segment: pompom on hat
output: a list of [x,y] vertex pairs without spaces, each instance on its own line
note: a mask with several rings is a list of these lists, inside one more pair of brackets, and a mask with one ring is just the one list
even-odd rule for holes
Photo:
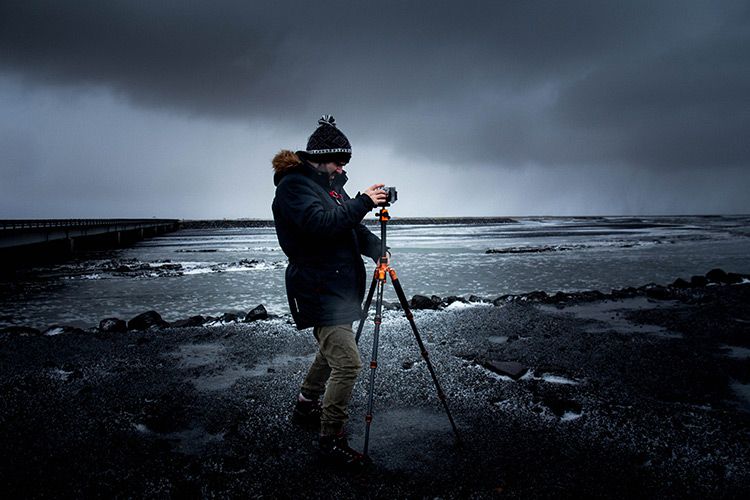
[[335,119],[332,115],[323,115],[318,121],[318,127],[311,135],[308,140],[306,151],[301,151],[297,154],[309,160],[322,163],[333,161],[341,161],[345,163],[350,160],[352,152],[350,143],[348,139],[336,126]]

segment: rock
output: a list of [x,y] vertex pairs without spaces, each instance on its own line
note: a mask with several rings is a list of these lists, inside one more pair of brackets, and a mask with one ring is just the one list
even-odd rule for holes
[[601,300],[606,298],[605,294],[598,290],[591,290],[589,291],[585,291],[572,294],[572,296],[578,299],[585,301],[594,301]]
[[446,297],[443,301],[443,305],[447,306],[455,302],[468,303],[469,301],[463,297],[457,296],[452,296],[454,295]]
[[172,323],[171,322],[171,327],[177,328],[194,327],[201,326],[207,321],[204,317],[200,315],[192,316],[190,318],[178,320]]
[[221,318],[221,321],[225,323],[234,322],[238,321],[238,315],[233,313],[224,313]]
[[5,334],[15,336],[39,336],[43,333],[38,329],[24,326],[11,326],[0,329],[0,334]]
[[53,336],[63,334],[84,334],[85,332],[81,329],[77,327],[70,326],[52,325],[46,329],[43,333],[43,335],[48,336]]
[[682,289],[691,287],[691,284],[685,280],[681,278],[678,278],[673,282],[671,286],[675,288],[679,288]]
[[490,360],[482,362],[482,366],[498,374],[511,377],[515,380],[517,380],[527,373],[528,368],[520,363],[512,361],[505,361]]
[[261,304],[256,307],[247,313],[244,320],[245,323],[250,322],[261,320],[265,320],[268,319],[268,314],[264,306]]
[[729,284],[737,284],[742,282],[744,277],[743,275],[736,273],[727,273],[726,279],[726,283]]
[[635,297],[639,295],[638,289],[631,287],[627,287],[625,288],[616,290],[612,290],[611,297],[615,299],[626,298],[630,298]]
[[645,292],[647,297],[658,300],[667,300],[671,298],[671,294],[667,288],[659,285],[646,288]]
[[514,296],[507,294],[505,294],[494,299],[492,302],[494,306],[500,306],[512,301],[512,300]]
[[727,283],[727,273],[723,270],[719,268],[716,268],[711,270],[705,275],[708,280],[712,282],[719,283]]
[[[383,309],[386,310],[397,310],[401,309],[401,307],[400,303],[396,302],[390,302],[383,300]],[[372,310],[374,310],[374,303],[371,309]]]
[[118,318],[106,318],[101,320],[99,324],[99,329],[101,332],[116,333],[120,333],[127,332],[127,324],[125,321]]
[[431,309],[435,310],[438,309],[440,302],[436,304],[432,299],[422,295],[414,295],[411,300],[410,305],[411,309]]
[[468,300],[468,302],[475,302],[482,303],[489,302],[488,300],[482,297],[471,294]]
[[158,328],[164,328],[170,325],[167,322],[163,320],[158,312],[151,310],[138,315],[130,320],[127,325],[129,330],[144,330],[155,327]]
[[542,291],[534,291],[524,295],[525,300],[536,301],[544,301],[548,298],[548,294],[546,292]]
[[691,286],[696,287],[705,287],[708,283],[708,279],[704,276],[703,276],[696,275],[691,277],[690,282]]
[[408,370],[412,368],[414,366],[415,362],[413,361],[407,361],[402,363],[402,369],[404,370]]

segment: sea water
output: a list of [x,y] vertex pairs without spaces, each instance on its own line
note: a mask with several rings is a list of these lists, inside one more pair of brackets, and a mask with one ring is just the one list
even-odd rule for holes
[[[393,257],[393,263],[408,298],[415,294],[447,296],[473,294],[487,298],[542,290],[547,292],[593,290],[608,292],[612,289],[649,283],[668,284],[678,277],[689,278],[718,267],[731,272],[750,273],[750,217],[742,216],[680,217],[598,217],[576,218],[524,217],[510,223],[476,224],[388,225],[388,241]],[[194,315],[219,315],[225,312],[245,312],[261,303],[273,314],[289,314],[284,285],[285,256],[281,250],[273,228],[230,228],[226,229],[186,229],[145,240],[129,248],[87,254],[66,263],[35,268],[18,281],[2,283],[0,298],[0,326],[23,325],[45,328],[52,324],[91,327],[107,316],[128,319],[147,310],[157,310],[168,322]],[[387,287],[385,300],[398,301],[391,287]],[[365,256],[368,278],[376,264]],[[378,235],[378,225],[367,226]]]

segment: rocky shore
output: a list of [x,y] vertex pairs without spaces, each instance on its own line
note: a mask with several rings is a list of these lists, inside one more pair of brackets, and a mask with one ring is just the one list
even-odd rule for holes
[[[405,317],[394,303],[385,314],[380,345],[370,450],[375,465],[355,475],[320,463],[315,450],[315,433],[296,428],[289,418],[294,396],[316,349],[309,331],[297,332],[287,317],[270,317],[263,307],[219,317],[196,316],[168,324],[153,310],[129,319],[106,318],[89,331],[54,324],[44,331],[14,326],[0,331],[0,487],[6,498],[75,497],[369,497],[516,498],[573,496],[682,498],[687,497],[746,497],[750,492],[750,290],[748,276],[713,270],[704,276],[605,292],[545,293],[495,297],[412,297],[416,320],[461,433],[461,446],[457,446]],[[362,447],[367,379],[365,371],[355,387],[349,429],[353,445]],[[361,343],[363,360],[370,359],[372,325],[369,321]]]

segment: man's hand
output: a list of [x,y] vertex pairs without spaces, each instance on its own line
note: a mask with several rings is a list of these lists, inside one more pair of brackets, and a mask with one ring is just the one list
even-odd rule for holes
[[387,194],[384,190],[380,189],[386,185],[382,184],[376,184],[371,186],[364,191],[364,194],[368,195],[376,206],[377,206],[385,202],[387,197]]
[[[390,251],[387,251],[388,266],[391,266],[393,262],[392,256]],[[382,257],[380,257],[379,259],[378,257],[378,263],[376,264],[380,265],[382,261]]]

